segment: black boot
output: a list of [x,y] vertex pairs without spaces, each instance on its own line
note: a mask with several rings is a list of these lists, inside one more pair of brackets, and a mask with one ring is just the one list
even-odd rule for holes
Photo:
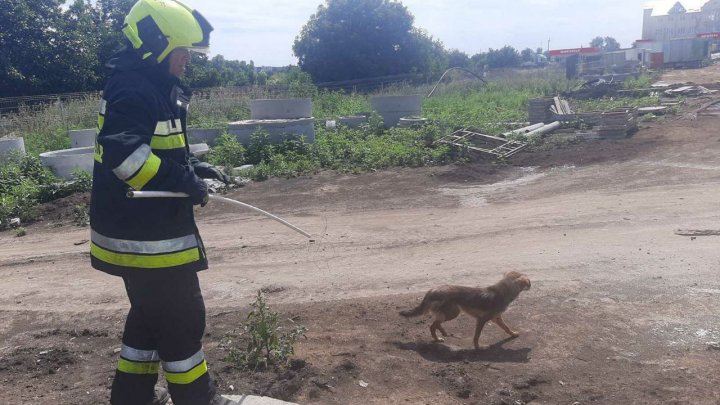
[[153,401],[152,401],[151,405],[166,405],[169,401],[170,397],[168,392],[167,389],[157,386],[155,388]]

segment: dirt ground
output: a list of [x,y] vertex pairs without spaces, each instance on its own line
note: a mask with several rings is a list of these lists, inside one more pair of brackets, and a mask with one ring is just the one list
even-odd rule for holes
[[[229,195],[280,215],[314,235],[314,244],[274,222],[233,208],[211,205],[197,212],[212,268],[200,274],[209,315],[205,348],[215,378],[222,392],[259,394],[306,403],[349,404],[720,404],[718,364],[720,360],[720,240],[715,236],[680,236],[678,230],[720,230],[720,117],[679,116],[648,124],[628,140],[563,142],[517,155],[507,164],[479,162],[463,166],[394,170],[356,176],[324,173],[311,177],[253,183]],[[121,281],[89,268],[88,231],[48,215],[47,220],[28,227],[28,235],[17,239],[12,232],[0,233],[0,404],[107,404],[127,303]],[[521,336],[510,340],[499,328],[489,324],[481,338],[482,350],[472,350],[473,322],[465,314],[445,326],[452,335],[444,344],[431,344],[427,318],[403,319],[397,312],[417,304],[426,290],[439,284],[490,285],[510,269],[528,274],[533,287],[519,296],[504,318]],[[248,372],[233,369],[225,359],[224,338],[237,335],[258,289],[265,289],[270,306],[309,331],[297,345],[296,360],[288,371]]]

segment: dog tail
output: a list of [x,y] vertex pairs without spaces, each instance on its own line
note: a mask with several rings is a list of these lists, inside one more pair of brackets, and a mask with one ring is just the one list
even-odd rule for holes
[[420,316],[426,313],[428,304],[429,302],[428,295],[426,295],[421,303],[415,308],[410,310],[400,311],[400,315],[407,318]]

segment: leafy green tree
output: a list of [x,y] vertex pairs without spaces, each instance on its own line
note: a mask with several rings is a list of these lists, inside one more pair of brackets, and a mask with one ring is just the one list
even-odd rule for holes
[[435,39],[426,31],[422,29],[414,28],[413,31],[415,53],[414,51],[415,60],[410,60],[409,66],[412,66],[409,73],[416,73],[421,74],[426,78],[430,78],[439,77],[449,66],[449,56],[441,41]]
[[87,35],[87,31],[78,31],[79,26],[88,23],[88,16],[84,13],[82,1],[78,0],[64,13],[60,6],[65,2],[61,0],[1,0],[0,5],[0,48],[0,92],[4,95],[28,95],[46,92],[71,91],[85,86],[96,79],[94,69],[96,63],[91,56],[97,47],[94,35]]
[[449,67],[459,67],[466,68],[470,66],[470,57],[465,53],[456,49],[451,49],[448,53],[449,62],[448,63]]
[[529,48],[527,48],[522,51],[521,52],[521,58],[523,62],[535,62],[536,52]]
[[288,66],[287,68],[279,72],[275,73],[270,76],[268,80],[268,84],[275,85],[288,85],[293,83],[300,84],[312,84],[312,77],[308,73],[304,72],[297,66]]
[[125,17],[137,0],[97,0],[94,9],[97,31],[100,41],[98,55],[100,63],[99,67],[101,75],[104,71],[104,65],[111,57],[125,42],[124,36],[121,31]]
[[490,68],[505,68],[518,66],[521,62],[521,57],[517,50],[510,46],[505,46],[502,48],[497,50],[489,49],[487,56],[487,63]]
[[478,71],[484,71],[487,64],[487,53],[482,52],[480,53],[474,54],[474,55],[470,57],[470,63],[471,67]]
[[425,33],[413,27],[414,18],[404,5],[398,2],[387,0],[327,0],[325,4],[319,6],[316,13],[312,15],[294,42],[293,50],[303,71],[308,72],[316,82],[335,81],[409,73],[413,72],[426,73],[434,69],[433,65],[441,65],[443,60],[436,60],[438,43]]
[[598,36],[593,39],[590,43],[591,47],[599,48],[607,52],[615,51],[621,49],[621,45],[615,38],[608,36],[604,37]]
[[621,49],[621,45],[620,44],[617,40],[612,37],[605,37],[605,45],[604,49],[609,52],[614,51]]

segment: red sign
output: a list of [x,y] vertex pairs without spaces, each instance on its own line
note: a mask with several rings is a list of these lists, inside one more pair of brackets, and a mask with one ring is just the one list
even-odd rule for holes
[[707,39],[715,39],[720,38],[720,32],[714,32],[710,33],[701,33],[697,35],[698,38]]
[[552,57],[558,57],[575,55],[586,54],[596,54],[601,52],[601,49],[592,47],[588,48],[576,48],[572,49],[550,50],[548,54]]

